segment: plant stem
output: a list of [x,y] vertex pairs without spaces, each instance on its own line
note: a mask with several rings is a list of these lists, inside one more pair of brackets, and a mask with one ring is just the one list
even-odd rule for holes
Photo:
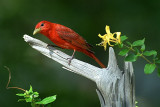
[[148,63],[153,64],[150,60],[149,60],[143,55],[140,56],[148,62]]
[[3,66],[8,70],[9,74],[9,77],[8,82],[6,86],[7,89],[9,89],[13,88],[21,90],[25,92],[26,90],[23,89],[18,87],[9,87],[9,85],[11,78],[11,73],[10,69],[6,66]]
[[128,45],[123,44],[125,47],[133,51],[134,53],[135,51],[132,47],[126,46]]
[[[149,60],[148,60],[142,53],[140,56],[149,63],[152,64],[154,64]],[[131,47],[127,46],[128,45],[123,44],[124,46],[134,52],[136,51]]]
[[11,89],[12,88],[21,90],[25,92],[26,90],[23,89],[18,87],[6,87],[7,89]]

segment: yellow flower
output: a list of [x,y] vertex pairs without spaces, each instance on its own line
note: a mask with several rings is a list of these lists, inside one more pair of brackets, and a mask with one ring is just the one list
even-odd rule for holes
[[[104,48],[105,51],[107,47],[107,43],[109,46],[115,46],[110,43],[111,42],[115,42],[113,43],[120,44],[121,43],[120,38],[121,32],[116,32],[112,34],[110,31],[110,27],[106,25],[105,31],[106,29],[106,34],[105,34],[102,36],[101,34],[97,35],[101,38],[102,38],[102,42],[96,45],[101,46],[105,47]],[[116,37],[113,36],[117,35],[116,36]]]

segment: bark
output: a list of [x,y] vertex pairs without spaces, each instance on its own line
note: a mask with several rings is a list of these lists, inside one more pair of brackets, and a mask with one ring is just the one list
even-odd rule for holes
[[113,48],[110,47],[109,50],[109,60],[107,68],[99,68],[87,63],[74,58],[71,62],[71,63],[72,64],[68,65],[69,58],[72,57],[60,51],[53,47],[49,46],[47,47],[48,44],[45,43],[39,40],[34,38],[27,35],[23,35],[25,36],[23,37],[26,42],[30,44],[30,46],[38,51],[44,55],[54,60],[62,65],[64,69],[66,69],[69,71],[76,73],[89,79],[96,83],[97,87],[96,91],[98,95],[101,105],[101,107],[135,107],[135,85],[133,68],[132,63],[128,62],[125,62],[124,70],[122,72],[118,67],[115,55]]

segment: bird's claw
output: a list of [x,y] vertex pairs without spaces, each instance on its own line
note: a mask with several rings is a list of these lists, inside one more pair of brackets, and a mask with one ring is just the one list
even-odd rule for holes
[[69,65],[70,65],[73,58],[74,57],[69,57],[71,58],[67,58],[68,61],[69,59],[68,64]]
[[54,47],[52,45],[48,44],[47,44],[46,48],[50,49],[48,48],[50,47]]

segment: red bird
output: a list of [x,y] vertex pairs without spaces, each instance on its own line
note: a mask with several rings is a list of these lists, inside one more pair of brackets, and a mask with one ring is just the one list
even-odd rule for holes
[[55,44],[59,47],[61,47],[63,49],[69,49],[74,50],[74,51],[71,58],[70,58],[69,63],[70,65],[72,58],[73,60],[73,58],[75,51],[78,51],[83,53],[94,59],[102,68],[106,68],[106,66],[100,62],[98,58],[97,59],[93,52],[93,51],[90,50],[91,46],[92,45],[90,45],[77,33],[71,29],[65,26],[59,24],[53,23],[46,21],[43,21],[39,22],[36,26],[34,31],[33,34],[34,35],[38,33],[40,33],[44,35],[48,38]]

